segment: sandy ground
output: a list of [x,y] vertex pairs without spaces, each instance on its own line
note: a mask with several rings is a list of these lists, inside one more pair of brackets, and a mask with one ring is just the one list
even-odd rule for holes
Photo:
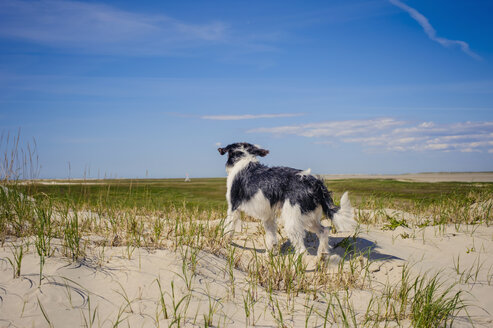
[[347,175],[343,174],[339,175],[321,175],[326,179],[332,180],[345,179],[392,179],[402,181],[429,182],[493,182],[493,172],[444,172],[442,173],[415,173],[392,175],[379,175],[377,174],[373,175],[355,174]]
[[[212,325],[238,327],[254,323],[258,326],[277,327],[276,310],[268,293],[261,287],[256,288],[257,296],[247,323],[244,305],[250,283],[245,273],[239,270],[234,271],[234,295],[227,271],[228,265],[225,259],[200,251],[196,274],[193,278],[183,276],[181,254],[168,250],[148,250],[140,248],[90,246],[87,259],[81,262],[74,262],[60,256],[48,257],[44,269],[45,277],[39,285],[39,259],[32,244],[22,263],[21,278],[13,278],[13,272],[7,258],[12,258],[10,239],[0,249],[0,327],[128,327],[167,327],[176,323],[175,319],[181,314],[181,326],[204,326],[205,318],[212,312]],[[409,229],[400,227],[394,231],[384,231],[378,227],[362,226],[356,243],[358,250],[370,249],[372,289],[351,289],[348,295],[359,317],[366,311],[371,295],[380,295],[379,286],[400,281],[403,266],[409,263],[413,274],[426,272],[429,276],[439,272],[445,284],[456,283],[454,290],[463,290],[465,299],[472,306],[467,310],[476,327],[491,327],[493,323],[493,227],[477,226],[452,226]],[[285,294],[274,292],[273,296],[284,310],[284,323],[288,326],[323,326],[323,316],[328,303],[321,299],[307,303],[307,295],[298,294],[291,306]],[[237,234],[232,241],[238,251],[253,255],[253,244],[262,245],[257,222],[244,222],[242,232]],[[344,250],[339,247],[334,249],[329,259],[329,270],[335,270]],[[309,254],[305,258],[310,269],[316,265],[315,248],[309,248]],[[453,323],[457,327],[471,327],[465,312]],[[330,243],[334,246],[347,235],[333,233]],[[160,288],[167,308],[168,319],[163,315]],[[264,246],[257,246],[257,256],[265,256]],[[309,315],[305,304],[313,304],[313,312]],[[307,236],[308,247],[317,245]],[[410,321],[403,321],[402,326],[408,326]]]

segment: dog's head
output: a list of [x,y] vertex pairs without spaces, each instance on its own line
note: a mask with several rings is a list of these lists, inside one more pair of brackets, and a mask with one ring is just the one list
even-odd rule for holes
[[222,155],[228,153],[228,160],[226,164],[227,167],[231,167],[235,165],[239,161],[242,159],[250,157],[250,158],[254,158],[257,156],[263,157],[267,155],[269,151],[248,143],[234,143],[227,146],[223,148],[218,148],[219,153]]

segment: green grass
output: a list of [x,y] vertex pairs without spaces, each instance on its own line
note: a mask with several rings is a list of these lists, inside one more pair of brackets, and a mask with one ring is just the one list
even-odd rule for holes
[[387,217],[388,223],[384,225],[382,229],[385,230],[394,230],[398,227],[403,227],[410,228],[404,219],[399,220],[390,216],[387,215]]
[[[70,185],[56,184],[52,185],[38,184],[24,188],[27,193],[35,196],[44,193],[58,200],[70,199],[77,204],[92,207],[103,206],[115,206],[119,208],[134,208],[152,210],[161,210],[170,206],[181,207],[185,201],[187,208],[196,208],[200,210],[214,210],[225,211],[227,206],[225,198],[226,190],[226,178],[201,178],[186,182],[181,179],[143,179],[133,180],[129,179],[107,180],[65,180],[56,182],[70,182]],[[343,180],[326,180],[327,188],[333,191],[336,203],[344,191],[349,190],[351,200],[355,206],[365,206],[365,203],[378,201],[383,206],[405,209],[418,205],[427,206],[447,200],[457,199],[462,202],[470,199],[472,195],[480,193],[493,194],[493,183],[469,183],[447,182],[434,183],[412,182],[405,182],[387,179],[347,179]]]
[[45,193],[58,200],[72,199],[78,205],[84,205],[92,207],[103,205],[112,205],[121,208],[137,208],[151,210],[161,210],[169,206],[181,207],[185,201],[187,207],[202,210],[212,209],[217,210],[226,210],[225,196],[226,192],[226,178],[203,178],[184,183],[183,179],[141,179],[137,180],[129,179],[107,180],[59,180],[55,181],[62,183],[70,182],[70,184],[36,184],[36,193]]
[[[0,190],[0,241],[8,235],[23,236],[32,235],[37,221],[36,216],[43,217],[45,211],[51,211],[51,205],[68,221],[68,210],[83,211],[91,210],[112,227],[114,236],[120,230],[119,238],[124,237],[128,240],[134,240],[135,246],[143,246],[140,241],[144,227],[138,216],[143,215],[153,217],[166,218],[180,216],[182,221],[193,218],[197,220],[220,219],[226,216],[227,203],[225,198],[226,178],[204,178],[186,182],[181,179],[165,179],[73,180],[43,181],[8,181],[3,184],[6,188]],[[334,201],[338,202],[343,191],[349,190],[351,201],[356,209],[368,209],[380,214],[375,218],[367,217],[367,214],[358,212],[359,222],[372,224],[389,223],[383,210],[389,208],[410,212],[417,216],[426,218],[426,225],[436,225],[450,223],[457,225],[483,223],[489,225],[493,218],[493,210],[491,202],[493,198],[493,183],[426,183],[404,182],[380,179],[370,180],[347,179],[343,180],[326,181],[329,189],[334,191]],[[153,220],[152,227],[155,242],[165,233],[163,220]],[[64,233],[56,229],[52,232],[56,236],[66,236],[67,231],[78,231],[79,227],[73,227],[66,224]],[[92,231],[96,224],[90,220],[80,222],[82,231]],[[390,226],[412,224],[396,217],[397,222],[390,222]],[[126,237],[120,234],[123,227],[126,232]],[[475,205],[478,210],[470,212]],[[425,224],[424,222],[414,222],[414,224]],[[31,197],[37,199],[33,204]]]
[[333,190],[337,194],[341,194],[347,190],[350,192],[351,200],[356,204],[363,203],[368,197],[374,197],[382,200],[386,200],[393,203],[393,209],[398,205],[405,206],[416,202],[428,205],[444,199],[457,198],[468,198],[470,193],[481,192],[493,193],[493,183],[487,183],[441,182],[436,182],[432,183],[424,182],[413,182],[399,181],[391,179],[345,179],[341,180],[326,180],[329,190]]

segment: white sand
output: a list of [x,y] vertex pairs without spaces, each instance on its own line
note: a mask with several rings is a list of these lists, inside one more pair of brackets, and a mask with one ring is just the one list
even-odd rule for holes
[[[21,278],[12,278],[12,269],[6,258],[12,256],[8,241],[0,250],[0,327],[49,327],[48,323],[42,312],[41,305],[53,327],[76,327],[89,325],[94,317],[93,327],[111,327],[120,320],[123,327],[166,327],[173,322],[172,296],[171,281],[175,285],[175,303],[188,293],[182,271],[182,261],[179,253],[168,250],[149,251],[144,249],[129,249],[125,247],[109,247],[104,250],[104,262],[97,264],[103,250],[100,246],[90,249],[88,259],[80,263],[71,261],[59,256],[48,258],[44,270],[45,277],[39,286],[39,259],[32,244],[22,263]],[[454,226],[447,226],[444,230],[434,227],[413,230],[401,227],[394,231],[384,231],[375,227],[364,227],[358,238],[357,247],[361,249],[371,246],[370,258],[375,262],[370,266],[375,283],[373,290],[350,290],[350,300],[360,315],[364,313],[372,292],[378,294],[378,286],[387,282],[396,283],[400,280],[403,264],[413,264],[413,272],[433,274],[440,271],[445,283],[458,283],[454,290],[463,290],[470,305],[469,313],[477,327],[490,327],[493,323],[493,227],[478,226],[474,227],[462,226],[458,232]],[[232,295],[226,260],[201,251],[199,258],[196,275],[191,285],[192,293],[185,316],[186,326],[204,326],[204,316],[213,308],[213,326],[246,326],[243,302],[248,284],[246,274],[235,269],[235,298]],[[255,324],[263,326],[276,326],[268,296],[262,287],[258,287],[258,300],[254,307]],[[261,237],[257,230],[257,222],[244,223],[243,233],[237,235],[233,240],[239,253],[245,248],[249,248],[253,239],[259,246]],[[284,318],[287,326],[304,326],[306,317],[305,295],[299,295],[295,300],[294,310],[290,313],[286,312]],[[160,279],[170,319],[164,319],[161,309],[159,288],[156,279]],[[309,320],[309,326],[322,324],[322,316],[312,313]],[[343,251],[340,247],[335,249],[330,260],[335,267]],[[320,298],[313,307],[323,314],[327,305]],[[471,326],[466,317],[455,320],[455,326]],[[277,292],[274,296],[283,307],[286,302],[286,295]],[[331,244],[339,242],[346,235],[332,235]],[[307,255],[308,266],[315,266],[315,256]],[[456,273],[454,265],[460,259],[460,274]],[[183,301],[178,309],[182,314],[187,302]],[[261,245],[258,256],[263,256]]]

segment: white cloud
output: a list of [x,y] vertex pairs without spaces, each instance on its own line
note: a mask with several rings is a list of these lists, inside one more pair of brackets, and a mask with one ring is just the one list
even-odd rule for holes
[[298,135],[308,137],[336,137],[367,133],[376,130],[381,130],[386,128],[403,124],[403,122],[397,121],[391,118],[379,118],[381,119],[367,120],[331,121],[306,124],[295,126],[285,126],[269,128],[258,128],[247,131],[253,133],[270,133],[278,135],[289,134]]
[[493,148],[493,122],[461,122],[449,124],[440,124],[433,122],[414,123],[388,118],[378,118],[380,119],[335,121],[296,125],[252,129],[247,132],[254,133],[269,133],[277,136],[288,135],[295,135],[303,137],[321,139],[316,143],[356,143],[368,148],[378,149],[388,151],[434,151],[491,152]]
[[424,122],[422,123],[418,126],[425,128],[429,128],[434,126],[434,123],[432,122]]
[[224,40],[228,33],[228,26],[220,22],[212,22],[201,24],[194,24],[182,21],[160,14],[138,14],[116,8],[108,5],[89,2],[45,0],[37,1],[2,0],[0,4],[0,36],[24,40],[57,47],[65,47],[92,52],[104,53],[127,52],[141,54],[148,54],[161,53],[175,49]]
[[202,119],[211,120],[243,120],[254,119],[271,118],[275,118],[294,117],[304,115],[300,113],[282,113],[280,114],[258,114],[254,115],[250,114],[238,115],[209,115],[201,116]]
[[399,0],[389,0],[389,2],[405,11],[415,20],[420,24],[424,31],[430,39],[446,47],[453,46],[459,46],[464,53],[477,60],[481,60],[482,58],[471,50],[469,46],[466,42],[459,40],[452,40],[440,37],[438,37],[436,31],[430,23],[428,19],[423,15],[415,9],[405,4]]

